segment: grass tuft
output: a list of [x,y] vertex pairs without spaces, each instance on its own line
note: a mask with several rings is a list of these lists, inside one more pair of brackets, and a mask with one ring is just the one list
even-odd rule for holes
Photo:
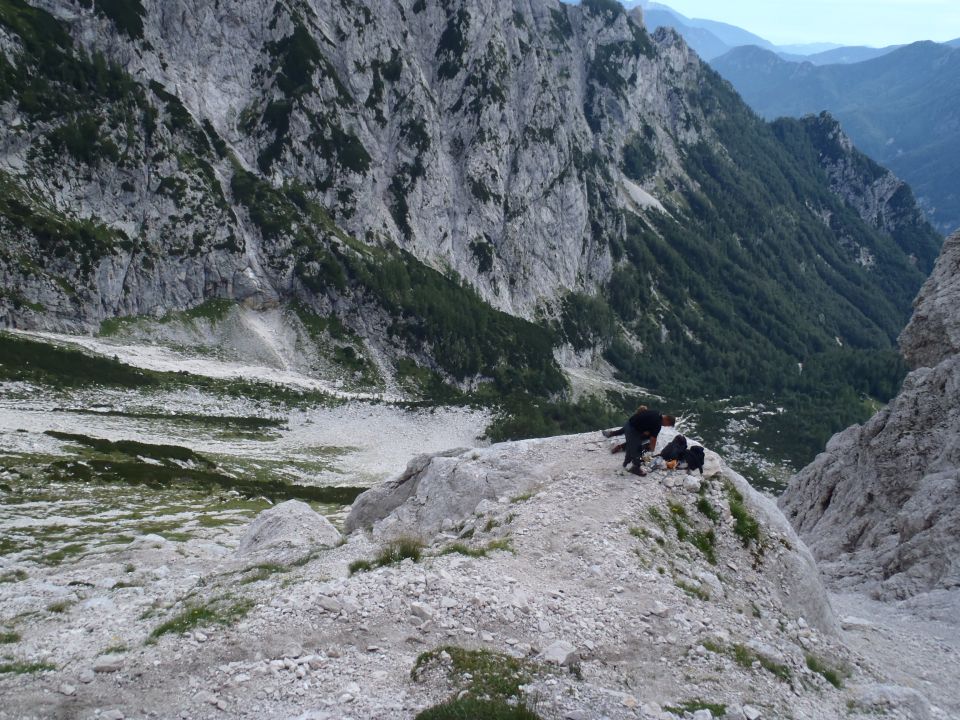
[[699,699],[684,702],[677,706],[664,706],[664,710],[679,716],[683,717],[687,714],[693,714],[699,710],[709,710],[714,717],[725,717],[727,706],[724,704],[707,702]]
[[750,514],[745,505],[743,496],[733,485],[728,482],[727,487],[728,500],[731,513],[735,521],[734,532],[740,539],[745,548],[755,543],[759,551],[760,547],[760,530],[759,525],[755,518]]
[[404,560],[410,559],[414,562],[419,562],[422,556],[424,545],[419,539],[406,537],[391,542],[384,546],[374,560],[356,560],[348,566],[351,575],[359,572],[372,570],[377,568],[400,563]]
[[785,682],[789,682],[792,676],[790,668],[785,665],[778,663],[770,658],[757,653],[751,649],[741,644],[735,644],[732,649],[732,655],[734,660],[743,667],[748,668],[752,667],[754,662],[759,662],[760,666],[773,674]]
[[828,665],[823,661],[810,654],[806,654],[806,664],[809,669],[822,676],[832,685],[838,689],[842,689],[843,685],[843,679],[848,673],[840,669],[836,669]]

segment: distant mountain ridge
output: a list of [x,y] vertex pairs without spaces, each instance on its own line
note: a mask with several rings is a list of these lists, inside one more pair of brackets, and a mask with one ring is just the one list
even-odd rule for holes
[[711,63],[759,114],[769,119],[784,116],[796,117],[827,110],[838,119],[859,148],[909,182],[930,220],[944,234],[960,226],[960,54],[960,49],[928,41],[911,44],[876,59],[848,65],[816,66],[810,63],[788,62],[769,51],[754,47],[738,48]]
[[646,23],[651,31],[662,26],[671,27],[682,35],[685,40],[704,60],[711,61],[738,47],[754,46],[774,52],[785,60],[796,61],[805,61],[818,65],[859,62],[884,55],[903,45],[894,45],[878,48],[862,46],[844,46],[833,43],[814,43],[777,46],[764,38],[731,24],[710,20],[687,17],[666,5],[648,0],[633,0],[624,4],[627,8],[639,7],[643,9]]

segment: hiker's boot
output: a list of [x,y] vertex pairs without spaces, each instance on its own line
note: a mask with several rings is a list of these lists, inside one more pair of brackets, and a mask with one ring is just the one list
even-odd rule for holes
[[642,477],[647,476],[647,472],[641,467],[637,465],[634,465],[627,471],[633,474]]

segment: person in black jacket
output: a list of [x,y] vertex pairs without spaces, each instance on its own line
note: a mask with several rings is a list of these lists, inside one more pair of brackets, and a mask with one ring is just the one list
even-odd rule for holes
[[644,452],[655,450],[657,437],[662,426],[675,426],[675,419],[671,416],[662,414],[658,411],[649,409],[645,406],[641,406],[635,414],[630,417],[625,425],[619,429],[601,431],[605,438],[623,435],[625,439],[625,456],[623,467],[631,465],[630,472],[641,476],[647,474],[640,466]]

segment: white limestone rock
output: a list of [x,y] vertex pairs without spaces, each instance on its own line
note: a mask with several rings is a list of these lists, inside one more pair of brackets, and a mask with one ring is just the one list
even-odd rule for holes
[[296,500],[290,500],[262,512],[251,523],[242,537],[237,550],[238,556],[258,556],[269,555],[281,561],[285,558],[290,560],[308,553],[314,549],[334,547],[341,542],[342,536],[329,520],[317,513],[306,503]]

